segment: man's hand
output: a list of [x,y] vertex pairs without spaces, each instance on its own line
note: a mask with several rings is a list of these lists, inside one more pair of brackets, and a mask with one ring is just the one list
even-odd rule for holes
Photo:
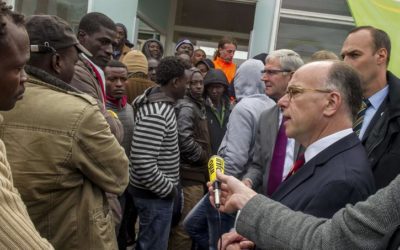
[[[254,243],[248,240],[242,236],[235,232],[230,232],[222,235],[222,242],[221,249],[218,250],[234,250],[249,249],[253,249],[254,247]],[[220,246],[219,242],[217,246]]]
[[[232,213],[237,211],[244,207],[244,206],[251,198],[257,194],[256,192],[249,188],[239,180],[232,176],[228,176],[223,174],[217,169],[217,178],[221,183],[221,199],[220,197],[221,205],[219,210],[226,213]],[[215,198],[214,195],[214,191],[211,183],[209,181],[208,185],[210,196],[210,200],[213,205]]]
[[252,188],[252,181],[248,178],[243,179],[242,181],[247,187]]

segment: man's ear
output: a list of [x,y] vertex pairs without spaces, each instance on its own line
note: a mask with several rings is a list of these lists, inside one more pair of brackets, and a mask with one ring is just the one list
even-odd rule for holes
[[323,112],[323,114],[329,117],[333,115],[339,110],[341,106],[343,101],[340,93],[336,91],[332,91],[334,92],[329,93],[328,101]]
[[61,74],[62,69],[61,64],[62,64],[61,60],[61,56],[58,53],[54,53],[51,57],[51,64],[53,71],[57,73],[58,75]]
[[86,36],[87,35],[85,31],[81,30],[79,30],[77,34],[77,37],[80,43],[84,43]]
[[387,50],[385,48],[381,48],[376,51],[376,52],[378,63],[379,64],[386,64],[387,60],[388,54]]

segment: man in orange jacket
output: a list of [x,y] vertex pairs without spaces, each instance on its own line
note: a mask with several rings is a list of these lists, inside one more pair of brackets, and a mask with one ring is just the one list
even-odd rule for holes
[[235,98],[234,89],[232,84],[236,71],[237,66],[233,62],[233,58],[237,47],[237,43],[233,38],[229,37],[224,37],[218,42],[218,47],[214,55],[214,59],[213,63],[214,63],[216,69],[221,69],[225,74],[228,80],[229,85],[228,91],[231,102],[234,102]]

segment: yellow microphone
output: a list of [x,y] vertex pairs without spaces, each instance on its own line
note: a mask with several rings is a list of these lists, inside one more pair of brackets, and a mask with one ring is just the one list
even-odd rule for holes
[[220,203],[220,182],[217,180],[216,171],[219,170],[223,173],[224,173],[224,159],[221,157],[217,155],[213,155],[209,160],[208,165],[208,169],[210,181],[213,182],[213,187],[215,195],[215,207],[219,209]]

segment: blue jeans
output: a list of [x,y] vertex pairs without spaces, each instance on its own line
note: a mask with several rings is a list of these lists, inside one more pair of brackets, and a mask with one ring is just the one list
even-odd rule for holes
[[209,199],[209,195],[207,193],[196,205],[188,214],[183,222],[183,226],[192,239],[198,249],[204,250],[208,249],[213,250],[218,248],[217,245],[219,238],[222,234],[230,231],[234,224],[235,218],[234,216],[229,214],[221,213],[221,232],[218,232],[219,227],[218,212],[211,204]]
[[170,227],[172,218],[173,200],[151,199],[146,199],[135,197],[133,197],[135,207],[136,207],[139,219],[139,229],[138,238],[136,242],[136,250],[166,250],[168,246],[168,240],[170,231]]

